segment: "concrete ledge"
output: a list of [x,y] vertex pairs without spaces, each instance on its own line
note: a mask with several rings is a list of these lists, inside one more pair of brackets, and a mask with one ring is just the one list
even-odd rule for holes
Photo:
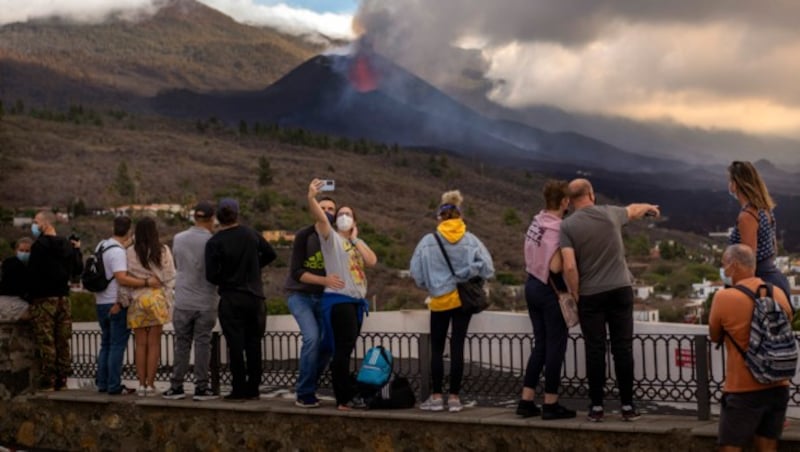
[[[583,412],[576,419],[547,421],[536,418],[521,419],[507,408],[477,407],[469,408],[459,413],[426,412],[416,409],[339,412],[331,401],[316,409],[297,408],[291,399],[265,399],[244,402],[175,400],[129,396],[110,396],[87,391],[70,390],[19,397],[0,404],[0,443],[63,450],[344,450],[404,451],[445,450],[504,451],[523,450],[607,451],[628,450],[663,450],[702,451],[714,449],[718,421],[700,421],[686,416],[646,415],[636,422],[626,422],[611,414],[601,423],[587,422]],[[800,449],[800,423],[792,421],[784,436],[781,447],[787,450]]]

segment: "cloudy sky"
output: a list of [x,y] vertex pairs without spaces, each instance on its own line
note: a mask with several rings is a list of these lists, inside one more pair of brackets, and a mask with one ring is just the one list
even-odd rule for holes
[[[616,0],[497,0],[490,2],[471,0],[294,0],[283,2],[264,0],[199,0],[243,22],[271,25],[298,32],[316,30],[336,38],[351,38],[353,15],[377,44],[375,48],[411,68],[417,67],[431,77],[453,77],[466,69],[477,70],[496,82],[488,97],[513,108],[547,103],[574,112],[623,116],[631,119],[666,121],[707,129],[728,129],[800,139],[800,84],[796,81],[800,68],[800,2],[793,0],[677,0],[670,2]],[[92,18],[103,14],[111,5],[121,8],[151,5],[151,0],[0,0],[0,24],[19,21],[47,12]]]

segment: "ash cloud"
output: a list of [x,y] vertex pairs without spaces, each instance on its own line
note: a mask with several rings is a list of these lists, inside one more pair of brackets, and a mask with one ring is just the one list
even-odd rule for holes
[[800,16],[800,3],[776,0],[764,2],[709,0],[666,2],[634,2],[622,0],[577,1],[498,0],[490,3],[461,0],[364,0],[354,20],[376,50],[436,83],[458,88],[465,85],[465,75],[478,73],[495,82],[486,94],[493,101],[516,108],[547,104],[582,113],[620,116],[641,120],[669,120],[695,127],[732,129],[755,133],[800,137],[800,89],[793,78],[800,68],[800,28],[796,27],[796,18]]

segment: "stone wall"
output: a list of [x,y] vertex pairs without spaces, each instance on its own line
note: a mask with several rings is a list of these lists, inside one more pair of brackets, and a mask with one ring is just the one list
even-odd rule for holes
[[663,429],[657,433],[646,430],[621,432],[583,429],[578,425],[571,429],[536,426],[513,420],[480,421],[464,417],[440,416],[434,420],[416,410],[338,413],[332,408],[305,410],[286,404],[255,402],[236,404],[221,402],[168,402],[152,399],[104,401],[96,395],[94,403],[86,400],[53,399],[67,394],[51,396],[18,397],[12,401],[0,402],[0,443],[59,450],[118,451],[227,451],[232,450],[273,451],[399,451],[410,452],[436,450],[501,452],[530,450],[567,451],[658,451],[662,450],[705,451],[714,449],[714,438],[693,435],[685,428]]
[[7,400],[21,394],[33,392],[36,373],[38,368],[35,359],[35,353],[36,349],[30,325],[28,322],[18,322],[16,323],[0,323],[0,400]]

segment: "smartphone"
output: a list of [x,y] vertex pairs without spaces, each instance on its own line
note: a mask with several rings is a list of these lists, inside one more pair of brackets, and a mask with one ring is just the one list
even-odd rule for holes
[[323,184],[321,188],[320,189],[321,192],[331,192],[335,190],[335,181],[333,180],[322,180]]

